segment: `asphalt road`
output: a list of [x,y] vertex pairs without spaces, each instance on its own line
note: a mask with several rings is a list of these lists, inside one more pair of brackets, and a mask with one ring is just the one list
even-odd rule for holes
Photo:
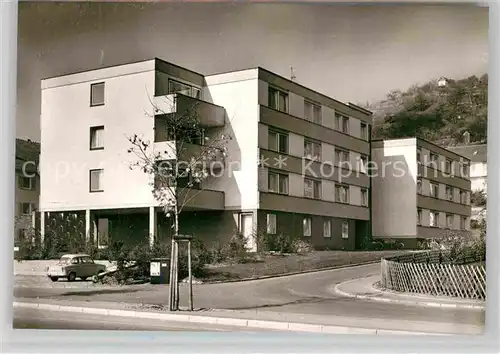
[[83,314],[68,313],[56,311],[33,309],[22,309],[18,308],[14,310],[13,328],[18,329],[47,329],[70,330],[110,330],[157,331],[187,331],[206,332],[210,331],[225,332],[258,332],[259,330],[250,330],[239,327],[220,326],[204,324],[157,321],[146,319],[121,317]]
[[[292,313],[302,313],[380,319],[419,321],[480,325],[484,324],[485,310],[432,308],[373,302],[342,297],[333,293],[332,288],[335,284],[352,279],[380,274],[380,264],[362,266],[254,281],[217,284],[194,285],[194,303],[196,308],[240,309],[256,309]],[[87,301],[109,301],[126,303],[167,304],[168,287],[161,285],[138,286],[109,289],[20,288],[15,288],[14,293],[15,298],[42,298]],[[187,306],[187,287],[181,285],[181,306]]]

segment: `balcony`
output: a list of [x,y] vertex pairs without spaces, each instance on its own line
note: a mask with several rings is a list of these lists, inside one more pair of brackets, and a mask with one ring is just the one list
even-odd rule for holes
[[212,190],[205,189],[201,190],[195,189],[189,189],[185,188],[180,194],[179,198],[181,205],[185,203],[183,210],[187,211],[190,210],[224,210],[225,204],[225,197],[224,192]]
[[172,94],[161,96],[156,96],[154,99],[155,115],[161,115],[175,113],[183,114],[188,113],[191,109],[196,116],[197,116],[202,127],[223,127],[225,123],[225,108],[192,97],[177,93],[178,94]]
[[155,142],[154,147],[155,152],[159,153],[162,160],[174,160],[191,163],[192,159],[198,164],[205,164],[207,169],[218,170],[224,166],[224,156],[222,151],[218,151],[215,147],[208,148],[201,145],[186,143],[182,143],[181,151],[177,152],[174,141],[162,141],[160,142]]

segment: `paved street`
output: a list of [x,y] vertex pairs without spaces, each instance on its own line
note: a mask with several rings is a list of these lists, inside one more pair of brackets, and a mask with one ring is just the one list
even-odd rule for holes
[[[203,284],[194,286],[194,294],[195,308],[243,309],[258,309],[262,311],[272,311],[286,313],[299,313],[379,319],[386,319],[479,325],[484,324],[485,312],[481,310],[428,308],[407,305],[378,303],[342,297],[333,292],[332,285],[351,279],[380,274],[380,264],[370,265],[255,281],[218,284]],[[160,304],[167,305],[168,287],[160,285],[145,285],[129,287],[96,289],[32,288],[15,288],[14,293],[15,298],[39,298],[87,301],[107,301],[127,303]],[[183,284],[181,288],[181,306],[187,306],[187,287]]]
[[236,331],[241,332],[261,332],[262,330],[237,327],[223,326],[204,324],[158,321],[147,319],[120,317],[96,315],[59,312],[35,309],[15,309],[14,314],[13,327],[16,329],[53,329],[76,330],[123,330],[146,331],[213,331],[232,332]]

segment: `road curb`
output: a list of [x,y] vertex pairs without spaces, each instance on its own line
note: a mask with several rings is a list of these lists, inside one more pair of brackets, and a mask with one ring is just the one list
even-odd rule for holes
[[41,303],[21,302],[13,302],[14,308],[27,308],[54,311],[70,312],[108,316],[129,317],[176,322],[182,322],[206,324],[213,324],[227,326],[277,330],[301,332],[333,334],[355,334],[394,335],[454,335],[448,334],[419,332],[379,329],[362,328],[342,326],[301,323],[276,321],[223,317],[191,315],[138,311],[128,310],[120,310],[100,308],[83,307],[79,307]]
[[[416,306],[436,308],[463,309],[485,309],[484,305],[463,304],[453,303],[443,303],[428,301],[404,300],[376,297],[366,295],[354,294],[350,293],[340,290],[340,287],[345,284],[351,282],[357,281],[360,279],[356,279],[337,284],[334,288],[335,293],[341,296],[363,300],[379,302],[390,303],[395,303],[399,304]],[[377,289],[372,286],[373,290],[380,293],[386,293],[382,289]]]

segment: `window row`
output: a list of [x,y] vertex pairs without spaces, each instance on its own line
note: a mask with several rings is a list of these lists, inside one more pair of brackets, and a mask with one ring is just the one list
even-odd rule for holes
[[[283,154],[289,154],[289,134],[285,132],[269,128],[268,133],[268,149]],[[303,149],[303,157],[310,160],[321,161],[322,159],[322,147],[321,142],[313,140],[308,138],[304,138]],[[333,156],[334,160],[337,164],[350,164],[350,151],[342,148],[335,148],[335,156]],[[368,156],[360,154],[360,169],[363,173],[367,173],[368,160]],[[328,156],[323,156],[324,161],[328,161]]]
[[[168,94],[173,94],[177,93],[192,97],[197,99],[201,99],[201,89],[197,87],[184,83],[174,79],[168,78]],[[90,107],[99,106],[103,106],[105,103],[105,82],[98,82],[90,85]]]
[[[277,214],[267,214],[267,233],[271,235],[277,235]],[[313,232],[312,231],[312,217],[305,216],[302,220],[302,237],[311,237]],[[331,219],[324,218],[323,223],[323,228],[322,233],[324,238],[332,238],[332,223]],[[346,219],[342,223],[342,231],[341,235],[342,239],[349,239],[349,223]]]
[[422,149],[419,147],[417,147],[417,162],[420,164],[424,164],[438,170],[444,171],[446,173],[451,175],[455,173],[455,167],[458,163],[458,172],[460,176],[465,177],[469,177],[470,171],[470,165],[463,161],[453,161],[445,156],[443,161],[439,163],[439,154],[429,151],[428,160],[423,162]]
[[[268,107],[284,113],[289,113],[289,97],[288,92],[271,86],[268,87]],[[306,100],[304,102],[304,113],[303,115],[304,119],[320,125],[322,124],[322,105]],[[336,130],[346,134],[350,134],[350,118],[345,115],[336,113],[335,116],[334,126]],[[368,141],[369,139],[369,133],[368,124],[361,122],[360,125],[359,138]]]
[[[268,173],[268,191],[272,193],[276,193],[285,195],[289,195],[289,174],[270,171]],[[321,181],[313,178],[303,177],[304,188],[304,197],[306,198],[322,200],[322,194]],[[351,202],[349,185],[341,184],[335,184],[335,194],[334,199],[336,203],[349,204]],[[368,206],[368,188],[361,188],[360,191],[361,206]]]
[[[459,198],[458,202],[461,204],[468,205],[468,194],[470,193],[459,188],[455,188],[449,185],[445,185],[445,200],[454,201],[454,189],[458,189],[459,193]],[[431,182],[430,180],[429,184],[430,188],[429,189],[429,196],[435,198],[440,198],[440,190],[441,186],[439,183]],[[421,195],[427,195],[423,192],[422,185],[422,179],[418,177],[417,182],[417,193]]]
[[[467,230],[467,217],[465,216],[458,215],[447,213],[445,217],[444,223],[442,223],[441,217],[441,213],[438,211],[433,211],[431,210],[429,214],[429,225],[427,226],[434,227],[439,227],[442,225],[448,229],[454,229],[454,224],[455,218],[460,218],[460,222],[459,226],[460,230]],[[417,211],[417,225],[423,226],[422,209],[418,208]]]

